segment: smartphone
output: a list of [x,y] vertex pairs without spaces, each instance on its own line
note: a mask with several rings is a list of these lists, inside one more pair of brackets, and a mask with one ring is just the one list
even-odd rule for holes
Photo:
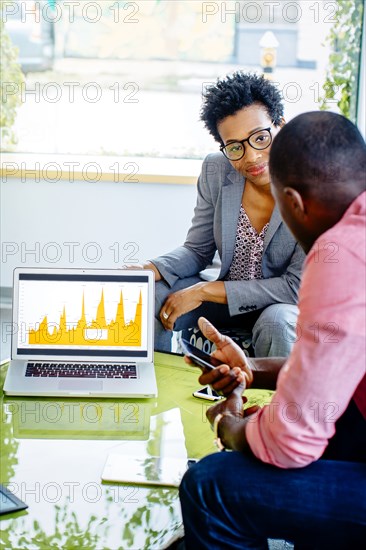
[[195,397],[208,400],[211,401],[216,401],[220,400],[224,398],[224,396],[220,396],[217,392],[208,386],[204,386],[206,387],[201,388],[191,394]]
[[180,340],[180,344],[185,355],[187,355],[192,362],[197,366],[201,368],[209,369],[210,370],[222,364],[222,361],[215,358],[209,354],[192,345],[186,340],[182,338]]

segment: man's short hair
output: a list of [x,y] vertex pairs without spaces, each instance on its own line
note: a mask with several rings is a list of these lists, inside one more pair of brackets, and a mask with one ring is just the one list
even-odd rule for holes
[[240,110],[256,103],[263,105],[272,121],[275,125],[279,125],[283,116],[284,109],[280,93],[275,86],[262,76],[239,71],[227,76],[221,80],[217,80],[216,84],[207,87],[203,95],[203,104],[201,110],[200,117],[208,130],[215,140],[221,143],[221,139],[216,126],[224,119],[229,116],[233,115]]
[[364,139],[355,125],[343,116],[332,112],[316,111],[302,114],[294,118],[282,128],[275,138],[271,146],[269,167],[273,183],[293,187],[306,196],[315,196],[319,199],[327,200],[331,203],[339,202],[348,195],[347,186],[358,186],[361,193],[366,187],[366,145]]

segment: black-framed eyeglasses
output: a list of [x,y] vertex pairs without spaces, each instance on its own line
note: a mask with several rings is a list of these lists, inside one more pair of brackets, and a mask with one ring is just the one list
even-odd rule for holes
[[234,161],[240,160],[245,154],[245,148],[244,143],[247,142],[253,148],[257,150],[263,150],[267,148],[271,145],[272,141],[271,129],[270,127],[252,133],[249,137],[240,141],[234,141],[220,147],[220,150],[229,160]]

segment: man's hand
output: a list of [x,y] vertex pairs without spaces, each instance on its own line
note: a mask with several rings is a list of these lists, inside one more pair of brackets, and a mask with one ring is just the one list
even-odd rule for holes
[[219,360],[222,361],[223,365],[201,375],[198,381],[203,385],[211,385],[216,391],[225,395],[229,395],[238,385],[245,383],[246,387],[250,387],[253,380],[253,374],[248,361],[244,353],[238,345],[234,343],[232,339],[223,335],[206,319],[202,317],[198,321],[199,327],[204,336],[213,342],[217,349],[211,354]]
[[246,439],[245,430],[246,424],[250,415],[254,414],[261,407],[255,406],[249,408],[243,411],[243,405],[247,399],[241,395],[245,388],[245,382],[234,389],[225,401],[221,401],[208,409],[206,415],[212,426],[217,415],[225,413],[225,416],[220,420],[219,429],[220,438],[226,449],[231,449],[246,452],[251,451]]
[[192,286],[173,293],[169,295],[161,309],[160,314],[160,319],[163,325],[166,330],[173,330],[175,321],[181,316],[199,307],[203,303],[201,289],[205,283],[198,283]]
[[207,409],[206,415],[211,425],[212,425],[216,416],[221,413],[230,413],[233,417],[242,418],[244,417],[243,406],[247,399],[242,395],[245,389],[245,382],[236,387],[230,394],[227,399],[220,401],[211,407]]

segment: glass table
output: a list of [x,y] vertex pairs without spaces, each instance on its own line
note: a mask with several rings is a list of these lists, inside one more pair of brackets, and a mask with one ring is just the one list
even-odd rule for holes
[[[191,393],[199,387],[197,380],[198,370],[185,364],[182,357],[168,354],[155,353],[155,362],[159,396],[154,399],[92,399],[18,398],[1,395],[1,483],[30,506],[27,510],[0,517],[0,546],[6,548],[23,548],[36,549],[55,548],[72,549],[76,548],[101,549],[161,549],[183,529],[177,489],[104,483],[100,479],[108,454],[169,457],[200,458],[215,451],[212,435],[205,413],[211,403],[193,397]],[[255,392],[249,398],[248,406],[269,399],[270,392]],[[7,365],[0,368],[0,388],[3,386]]]

